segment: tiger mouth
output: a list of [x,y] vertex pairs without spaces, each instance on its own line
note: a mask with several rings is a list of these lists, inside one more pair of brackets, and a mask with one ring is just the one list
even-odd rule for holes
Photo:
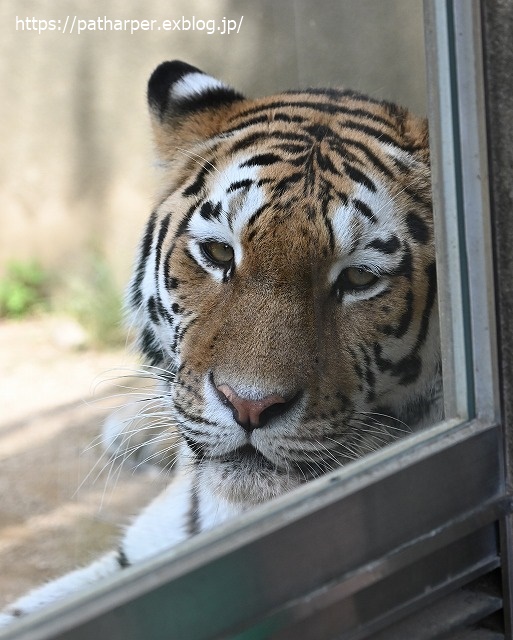
[[208,456],[202,447],[185,436],[185,438],[190,447],[199,459],[222,464],[229,464],[244,469],[254,471],[266,471],[281,475],[290,473],[291,470],[295,471],[300,477],[300,481],[307,481],[325,474],[333,468],[332,461],[322,459],[314,460],[310,458],[307,460],[290,460],[286,463],[282,465],[272,461],[259,450],[251,444],[246,444],[219,456]]
[[306,461],[300,460],[290,460],[287,465],[281,466],[273,462],[251,444],[246,444],[216,459],[217,462],[233,464],[242,467],[249,466],[254,470],[262,470],[271,471],[278,474],[288,473],[293,470],[300,475],[303,480],[307,481],[325,474],[332,469],[332,465],[327,461],[320,459],[318,461],[310,460]]
[[277,471],[277,466],[272,462],[263,454],[251,444],[247,444],[217,458],[217,462],[224,463],[230,463],[240,465],[247,465],[273,471]]

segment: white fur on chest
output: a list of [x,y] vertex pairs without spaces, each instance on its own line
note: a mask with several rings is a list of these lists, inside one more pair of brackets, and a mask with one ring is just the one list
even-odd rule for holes
[[199,509],[198,520],[201,531],[209,530],[222,523],[230,519],[239,515],[250,507],[240,503],[233,503],[213,493],[210,487],[205,483],[201,483],[198,490],[198,505]]
[[121,546],[130,564],[143,560],[167,550],[190,537],[191,522],[195,521],[197,532],[206,531],[238,515],[247,509],[248,505],[232,503],[214,493],[206,482],[198,475],[198,469],[187,460],[183,460],[168,488],[153,501],[134,521],[128,528],[123,539]]

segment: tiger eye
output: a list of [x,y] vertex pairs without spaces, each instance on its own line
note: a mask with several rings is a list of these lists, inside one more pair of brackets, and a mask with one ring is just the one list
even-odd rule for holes
[[207,258],[216,265],[224,267],[229,265],[233,261],[234,255],[233,248],[228,244],[211,240],[210,242],[206,242],[201,245],[201,249]]
[[378,277],[373,273],[364,269],[356,267],[352,267],[344,270],[344,278],[346,286],[356,289],[362,289],[372,285],[377,281]]

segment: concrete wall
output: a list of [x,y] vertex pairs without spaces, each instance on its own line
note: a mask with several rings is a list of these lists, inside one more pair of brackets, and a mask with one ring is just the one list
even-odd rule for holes
[[[7,259],[37,257],[49,266],[64,272],[73,269],[94,249],[106,254],[119,282],[126,279],[138,235],[151,206],[152,181],[150,140],[145,100],[145,83],[153,68],[164,59],[182,58],[220,77],[244,92],[255,95],[298,86],[344,85],[403,103],[420,112],[424,112],[425,88],[421,0],[214,0],[108,0],[94,3],[77,0],[37,3],[32,0],[4,0],[0,5],[0,141],[0,272]],[[205,31],[125,31],[91,30],[69,33],[74,15],[77,19],[154,20],[206,19],[234,19],[240,26],[239,33],[210,35]],[[38,32],[34,19],[60,21],[60,30]],[[62,32],[68,15],[67,33]]]

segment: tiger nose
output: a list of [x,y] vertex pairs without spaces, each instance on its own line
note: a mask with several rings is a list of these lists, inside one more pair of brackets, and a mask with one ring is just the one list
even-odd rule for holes
[[220,384],[216,389],[221,402],[231,409],[234,418],[239,425],[249,432],[257,428],[262,427],[272,418],[282,414],[289,409],[292,404],[296,401],[298,394],[289,400],[278,394],[272,394],[258,400],[249,399],[239,396],[228,384]]

